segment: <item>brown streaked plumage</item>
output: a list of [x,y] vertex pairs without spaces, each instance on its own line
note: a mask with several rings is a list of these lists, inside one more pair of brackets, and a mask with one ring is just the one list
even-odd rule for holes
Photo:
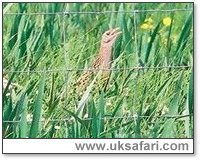
[[115,42],[117,37],[121,34],[121,32],[119,28],[114,28],[116,29],[111,29],[105,32],[102,36],[101,44],[98,56],[90,68],[86,71],[79,77],[77,81],[74,85],[76,86],[76,93],[78,94],[82,94],[86,89],[86,88],[92,80],[94,76],[98,71],[99,70],[103,70],[103,73],[101,77],[101,81],[106,82],[108,81],[110,71],[109,70],[111,66],[112,54],[112,48]]
[[98,56],[88,71],[86,71],[79,77],[77,81],[74,85],[76,86],[76,93],[79,93],[77,94],[84,92],[89,83],[90,81],[91,83],[92,76],[93,78],[96,72],[97,74],[97,70],[104,70],[103,72],[103,76],[100,78],[105,82],[107,79],[108,81],[110,71],[109,70],[111,66],[112,54],[112,50],[113,44],[114,44],[116,39],[121,33],[120,29],[118,28],[114,28],[116,29],[111,29],[105,32],[102,36],[101,44]]

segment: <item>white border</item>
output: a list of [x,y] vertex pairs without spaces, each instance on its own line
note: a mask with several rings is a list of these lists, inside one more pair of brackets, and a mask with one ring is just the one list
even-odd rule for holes
[[[3,142],[4,146],[3,149],[3,153],[77,153],[75,154],[82,153],[138,153],[176,153],[193,153],[193,139],[4,139]],[[97,146],[103,145],[103,148],[98,149]],[[88,146],[95,147],[89,149],[86,147],[90,147]],[[80,149],[80,144],[84,148]]]

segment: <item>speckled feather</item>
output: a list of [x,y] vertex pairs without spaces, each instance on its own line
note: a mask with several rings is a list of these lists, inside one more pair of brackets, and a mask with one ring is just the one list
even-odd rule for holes
[[102,60],[102,57],[99,56],[96,60],[94,64],[88,69],[90,70],[85,71],[78,79],[76,83],[74,84],[75,88],[75,92],[79,94],[80,92],[80,94],[85,91],[88,85],[92,80],[100,68]]
[[91,82],[96,74],[97,74],[99,69],[102,69],[107,71],[102,71],[102,72],[101,76],[97,79],[96,86],[96,88],[98,84],[98,88],[104,88],[108,81],[110,73],[109,68],[110,70],[111,64],[111,59],[112,47],[115,41],[117,36],[122,33],[119,30],[119,28],[115,28],[107,31],[103,34],[101,42],[101,46],[99,51],[99,55],[98,56],[90,68],[86,71],[79,77],[77,81],[74,85],[76,94],[81,95],[85,91],[87,87]]

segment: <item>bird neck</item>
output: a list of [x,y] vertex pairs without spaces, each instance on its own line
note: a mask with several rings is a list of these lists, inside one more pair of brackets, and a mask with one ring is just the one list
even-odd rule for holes
[[100,52],[100,56],[102,59],[101,68],[104,69],[110,69],[111,65],[112,55],[112,46],[108,45],[101,45]]

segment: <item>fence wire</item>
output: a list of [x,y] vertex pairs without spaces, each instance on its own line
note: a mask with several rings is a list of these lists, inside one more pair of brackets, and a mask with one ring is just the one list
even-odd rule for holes
[[179,11],[177,12],[184,11],[193,11],[193,9],[162,9],[158,10],[156,9],[154,10],[141,10],[125,11],[81,11],[79,12],[75,11],[71,11],[55,12],[46,12],[30,13],[14,13],[12,12],[8,13],[4,13],[4,15],[57,15],[55,14],[59,15],[63,15],[76,14],[104,14],[119,13],[123,13],[126,14],[126,13],[130,14],[147,12],[174,12]]
[[[107,116],[103,117],[87,118],[80,118],[80,120],[85,121],[94,120],[92,119],[98,120],[96,119],[101,120],[108,120],[125,119],[130,119],[137,120],[139,118],[160,118],[175,119],[179,119],[194,116],[190,114],[185,114],[187,115],[169,115],[153,116],[140,116],[136,115],[130,116],[119,116],[111,117]],[[41,120],[38,122],[44,122],[42,123],[47,122],[71,122],[75,121],[75,118],[71,117],[67,117],[69,118],[59,119],[51,119]],[[12,121],[8,121],[10,120],[6,121],[6,120],[2,122],[5,123],[19,123],[21,122],[20,120]],[[32,120],[27,120],[28,123],[32,122]]]
[[118,68],[102,69],[79,69],[81,68],[73,69],[64,69],[66,68],[57,69],[37,70],[22,70],[24,71],[16,70],[17,71],[13,70],[4,70],[4,72],[9,73],[43,73],[60,72],[65,72],[82,71],[125,71],[129,70],[127,71],[138,70],[155,70],[159,69],[157,70],[168,69],[189,69],[193,67],[194,66],[187,65],[189,66],[166,66],[150,67],[136,67],[122,68]]

